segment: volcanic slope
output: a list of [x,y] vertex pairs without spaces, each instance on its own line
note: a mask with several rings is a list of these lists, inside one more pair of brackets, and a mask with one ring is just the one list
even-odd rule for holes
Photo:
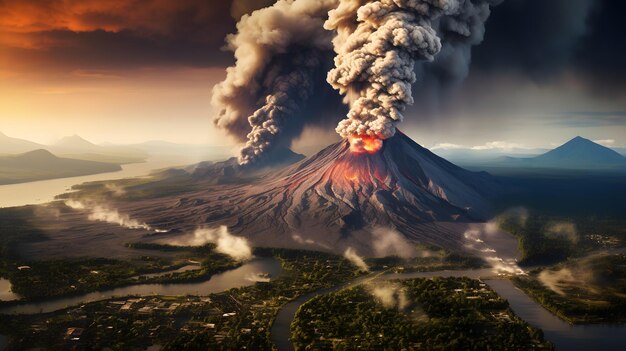
[[489,174],[471,172],[458,167],[423,148],[402,133],[385,141],[382,150],[373,154],[351,152],[347,140],[334,144],[314,155],[281,170],[269,173],[254,182],[246,184],[210,186],[207,190],[190,193],[171,202],[168,208],[158,207],[158,215],[150,216],[147,207],[128,209],[157,227],[177,225],[189,228],[174,228],[178,231],[192,230],[189,224],[207,226],[227,225],[233,233],[247,237],[256,245],[296,247],[303,243],[337,250],[350,244],[366,248],[371,241],[371,229],[379,227],[393,229],[416,241],[448,247],[461,245],[460,238],[453,238],[435,227],[424,224],[446,222],[472,222],[485,219],[490,212],[490,198],[497,192],[498,184]]

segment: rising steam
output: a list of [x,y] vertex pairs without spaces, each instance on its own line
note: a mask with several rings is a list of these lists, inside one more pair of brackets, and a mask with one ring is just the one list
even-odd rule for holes
[[362,257],[359,256],[354,248],[350,247],[349,247],[345,250],[344,255],[344,257],[361,270],[366,272],[370,270],[368,266],[365,262]]
[[130,218],[128,215],[119,213],[118,209],[113,209],[103,204],[90,203],[74,200],[65,200],[65,205],[75,210],[89,211],[88,219],[92,221],[99,221],[114,224],[131,229],[138,229],[153,230],[150,226],[146,224]]
[[[339,134],[351,141],[353,151],[373,153],[382,148],[382,140],[393,136],[407,106],[413,103],[412,85],[417,79],[416,71],[426,77],[434,90],[450,81],[459,82],[467,75],[471,58],[471,47],[481,42],[485,31],[484,25],[490,13],[490,5],[496,5],[503,0],[382,0],[376,1],[354,0],[279,0],[272,5],[243,16],[237,25],[237,33],[227,36],[227,48],[234,52],[236,65],[228,68],[226,79],[214,87],[212,103],[216,111],[215,124],[245,144],[239,154],[239,163],[243,165],[257,162],[278,146],[286,147],[302,132],[304,125],[321,124],[334,120],[331,116],[337,112],[331,108],[339,98],[326,92],[327,85],[320,78],[327,72],[327,82],[343,96],[350,109],[346,119],[340,122],[336,129]],[[335,51],[335,67],[328,72],[333,55]],[[434,61],[428,65],[416,65],[427,61]]]
[[221,226],[216,229],[205,228],[197,229],[192,235],[172,241],[169,244],[179,246],[202,246],[211,243],[216,245],[216,251],[229,256],[238,261],[244,261],[252,258],[252,249],[248,241],[244,238],[232,235],[226,226]]
[[384,307],[389,309],[393,308],[397,308],[399,310],[404,310],[410,303],[406,293],[406,289],[402,288],[399,284],[395,283],[386,283],[382,285],[379,283],[375,285],[373,284],[368,284],[366,287],[369,293],[373,295]]
[[394,230],[379,227],[372,230],[373,242],[372,246],[377,257],[396,256],[405,259],[412,258],[418,256],[425,257],[430,255],[426,250],[418,253],[414,246],[399,233]]

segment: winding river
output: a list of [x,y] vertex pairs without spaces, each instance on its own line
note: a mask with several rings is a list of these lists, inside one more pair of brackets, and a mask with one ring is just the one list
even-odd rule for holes
[[279,312],[271,330],[271,337],[279,351],[286,351],[295,350],[289,338],[291,334],[290,326],[299,307],[316,296],[352,287],[369,281],[384,280],[400,280],[420,278],[445,277],[467,277],[476,279],[481,278],[495,291],[502,297],[506,299],[515,313],[530,324],[544,331],[545,338],[555,344],[557,351],[582,351],[586,350],[621,351],[626,343],[626,326],[594,325],[570,325],[552,314],[513,285],[509,279],[498,278],[492,269],[422,272],[391,274],[371,274],[332,288],[319,291],[303,296],[286,304]]
[[210,279],[202,282],[173,284],[141,284],[133,285],[75,296],[49,300],[39,302],[23,303],[11,306],[0,308],[0,314],[28,314],[47,313],[63,309],[71,306],[123,296],[138,296],[167,295],[171,296],[182,295],[204,295],[222,292],[234,288],[249,286],[257,282],[260,274],[269,274],[272,278],[280,275],[282,271],[281,263],[273,258],[260,258],[249,262],[237,268],[218,274],[213,275]]

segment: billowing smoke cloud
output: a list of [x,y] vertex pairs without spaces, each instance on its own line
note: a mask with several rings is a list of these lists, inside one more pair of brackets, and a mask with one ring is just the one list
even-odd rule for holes
[[221,226],[216,229],[204,228],[198,229],[190,236],[178,239],[170,242],[171,245],[182,246],[202,246],[211,243],[216,245],[216,251],[229,256],[236,260],[241,261],[252,259],[252,249],[248,241],[244,238],[232,235],[226,226]]
[[[92,221],[99,221],[114,224],[131,229],[137,229],[154,230],[149,225],[130,218],[129,215],[119,213],[118,209],[114,209],[102,204],[90,203],[74,200],[67,200],[64,205],[76,210],[83,210],[89,212],[88,219]],[[163,232],[160,229],[159,232]]]
[[260,6],[246,1],[235,1],[232,14],[237,17],[245,13],[237,25],[237,33],[227,37],[228,48],[235,53],[236,65],[227,69],[227,78],[214,88],[212,103],[216,111],[215,124],[245,144],[239,155],[239,164],[249,164],[261,159],[275,148],[288,146],[302,131],[305,125],[325,125],[343,110],[335,106],[340,99],[329,92],[328,85],[320,79],[331,66],[332,50],[336,51],[335,68],[328,72],[327,81],[344,96],[350,107],[348,118],[340,123],[336,130],[344,137],[360,135],[384,139],[392,136],[406,106],[413,103],[412,85],[416,80],[416,62],[431,61],[441,50],[443,57],[425,70],[436,72],[435,78],[448,79],[453,75],[458,81],[467,76],[471,47],[482,41],[485,21],[489,15],[489,5],[497,4],[502,0],[386,0],[374,1],[352,0],[280,0],[271,6],[248,13]]
[[323,90],[316,82],[325,54],[331,50],[332,33],[324,30],[323,23],[328,15],[328,11],[336,5],[336,0],[279,0],[273,5],[243,16],[237,26],[238,33],[227,37],[228,48],[234,52],[236,65],[228,68],[226,79],[214,87],[212,103],[218,114],[214,121],[217,126],[223,128],[238,139],[247,143],[239,155],[239,164],[250,164],[281,143],[287,143],[300,133],[305,123],[302,108],[317,90]]
[[404,288],[398,284],[394,283],[385,283],[384,285],[376,284],[378,285],[368,284],[366,287],[369,292],[386,308],[390,309],[392,308],[396,308],[399,310],[404,310],[410,303]]
[[441,37],[451,40],[445,46],[446,54],[434,67],[439,70],[447,71],[456,76],[465,76],[469,62],[471,46],[482,41],[485,22],[489,15],[489,5],[499,3],[501,0],[444,0],[440,1],[418,0],[383,0],[363,3],[359,0],[341,0],[339,7],[331,12],[325,28],[339,32],[333,43],[336,51],[335,68],[328,73],[328,82],[343,95],[351,107],[346,119],[340,122],[336,130],[343,138],[364,135],[385,139],[395,135],[396,125],[403,120],[403,112],[413,101],[412,86],[417,80],[415,69],[416,61],[432,61],[442,48]]
[[362,257],[359,256],[354,248],[350,247],[349,247],[345,250],[344,255],[344,257],[348,260],[354,265],[363,271],[369,271],[369,268],[365,262]]

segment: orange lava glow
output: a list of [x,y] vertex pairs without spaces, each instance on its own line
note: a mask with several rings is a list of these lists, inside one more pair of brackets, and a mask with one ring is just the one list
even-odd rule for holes
[[361,135],[356,135],[348,137],[350,144],[350,150],[354,153],[362,154],[363,153],[373,154],[377,152],[381,149],[383,145],[383,141],[375,136]]

